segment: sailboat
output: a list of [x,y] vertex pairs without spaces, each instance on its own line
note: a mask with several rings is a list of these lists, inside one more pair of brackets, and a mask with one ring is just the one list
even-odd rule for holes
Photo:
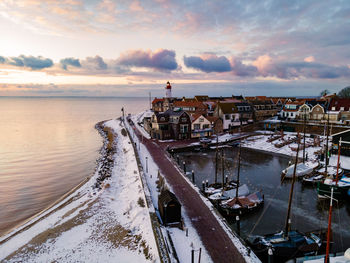
[[[264,197],[261,191],[258,191],[254,193],[247,195],[249,194],[243,195],[239,195],[239,191],[236,190],[236,192],[235,197],[223,201],[219,204],[219,208],[228,216],[248,213],[249,212],[258,208],[262,206],[264,202]],[[240,172],[241,150],[241,144],[239,144],[238,164],[237,183],[238,189],[244,186],[239,186],[240,178]]]
[[291,187],[289,197],[287,215],[285,225],[285,229],[276,233],[259,236],[252,236],[248,237],[247,242],[258,257],[267,259],[268,253],[273,253],[274,259],[278,262],[284,262],[293,258],[314,255],[318,252],[322,244],[322,239],[317,234],[312,232],[308,233],[303,233],[296,230],[291,230],[291,221],[290,216],[294,187],[296,176],[295,177],[298,161],[298,156],[299,152],[300,140],[298,140],[298,144],[295,163]]
[[325,198],[331,194],[332,189],[333,189],[333,193],[336,198],[342,198],[349,197],[350,185],[350,174],[344,174],[339,180],[339,172],[341,145],[342,142],[340,137],[338,148],[338,155],[337,168],[336,177],[335,179],[331,178],[327,178],[322,182],[318,182],[317,185],[317,190],[319,198]]

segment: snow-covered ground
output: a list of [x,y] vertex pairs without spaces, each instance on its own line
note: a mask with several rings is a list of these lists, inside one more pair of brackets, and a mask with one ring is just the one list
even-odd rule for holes
[[[275,153],[282,154],[288,156],[295,156],[297,152],[291,149],[297,147],[297,143],[292,143],[279,148],[274,145],[282,142],[282,140],[280,139],[270,142],[266,141],[270,138],[270,135],[258,135],[250,137],[243,142],[242,146],[249,148],[270,152]],[[307,155],[309,159],[314,159],[316,152],[322,149],[322,147],[307,147],[305,150],[305,155]],[[287,140],[295,137],[295,133],[291,133],[285,132],[284,140]],[[306,135],[306,143],[314,141]],[[299,157],[303,157],[303,151],[302,148],[299,152]]]
[[[153,232],[148,209],[145,205],[145,198],[132,145],[130,143],[129,138],[121,134],[121,128],[118,121],[113,120],[105,123],[117,133],[117,149],[113,171],[111,178],[104,181],[102,189],[98,190],[92,187],[97,179],[99,166],[94,176],[85,184],[62,201],[41,215],[41,219],[36,218],[21,227],[22,231],[14,235],[15,231],[0,239],[0,262],[150,262],[159,262],[159,256]],[[32,224],[36,219],[37,223]]]

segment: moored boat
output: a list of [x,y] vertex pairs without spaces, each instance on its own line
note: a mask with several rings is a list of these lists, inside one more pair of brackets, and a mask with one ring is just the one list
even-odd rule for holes
[[248,213],[253,210],[257,209],[263,205],[264,203],[264,197],[261,191],[257,191],[257,192],[250,194],[246,196],[241,196],[237,198],[236,197],[228,200],[222,201],[219,205],[219,207],[224,213],[225,214],[229,216],[234,215],[240,215]]

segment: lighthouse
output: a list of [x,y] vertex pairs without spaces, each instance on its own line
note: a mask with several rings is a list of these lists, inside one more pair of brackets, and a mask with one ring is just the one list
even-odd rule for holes
[[171,90],[171,85],[169,81],[167,82],[167,86],[165,87],[166,91],[166,96],[164,97],[168,98],[171,98],[172,97]]

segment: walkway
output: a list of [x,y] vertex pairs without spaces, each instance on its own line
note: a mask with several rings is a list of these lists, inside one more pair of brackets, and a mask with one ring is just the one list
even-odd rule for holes
[[[233,243],[229,236],[224,230],[216,218],[195,190],[188,183],[179,171],[175,168],[173,163],[168,159],[165,150],[154,141],[143,138],[143,142],[166,179],[167,183],[171,186],[175,194],[185,209],[202,241],[206,249],[214,262],[246,262]],[[140,140],[142,136],[138,129],[134,129]]]

